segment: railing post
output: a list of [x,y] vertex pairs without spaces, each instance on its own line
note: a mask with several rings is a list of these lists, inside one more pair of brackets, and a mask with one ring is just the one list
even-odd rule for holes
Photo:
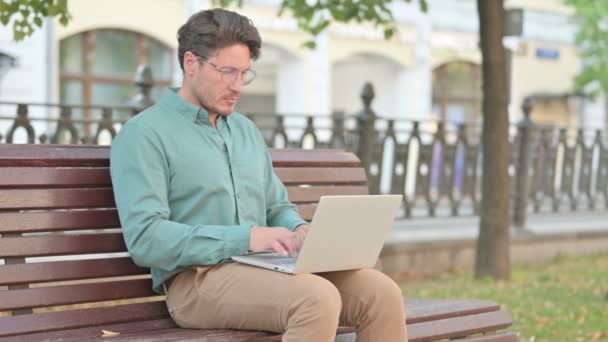
[[361,97],[363,104],[363,110],[357,115],[358,133],[358,142],[357,153],[362,163],[366,170],[369,179],[370,174],[370,166],[372,162],[372,157],[373,145],[375,141],[375,125],[376,115],[370,106],[375,96],[373,86],[370,82],[366,82],[361,93]]
[[142,64],[138,66],[138,67],[134,77],[134,84],[137,89],[137,93],[132,99],[128,101],[128,106],[133,107],[132,116],[137,114],[149,107],[153,105],[154,103],[150,97],[151,90],[154,85],[151,68],[147,64]]
[[519,146],[515,178],[515,189],[513,211],[513,223],[516,228],[520,230],[524,230],[526,225],[530,183],[529,171],[530,167],[531,151],[531,146],[533,123],[530,117],[533,105],[531,97],[526,97],[522,104],[522,109],[524,116],[518,124]]

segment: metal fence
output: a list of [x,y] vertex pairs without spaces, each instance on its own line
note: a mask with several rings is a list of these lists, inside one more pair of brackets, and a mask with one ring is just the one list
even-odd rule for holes
[[[259,126],[270,147],[337,148],[355,151],[367,168],[371,193],[400,193],[404,195],[402,217],[477,215],[480,206],[482,167],[481,125],[477,123],[454,123],[378,117],[372,109],[373,87],[367,83],[362,93],[362,110],[356,115],[335,114],[330,116],[246,113]],[[606,139],[601,130],[536,125],[531,119],[533,101],[529,98],[523,104],[524,118],[519,123],[511,125],[509,131],[511,150],[509,172],[511,182],[513,220],[516,225],[524,226],[528,212],[555,212],[565,210],[608,210],[608,155]],[[151,103],[146,97],[145,88],[140,87],[141,91],[131,106],[113,107],[48,104],[0,103],[0,143],[29,143],[110,144],[117,131],[128,119]],[[86,112],[88,116],[75,118],[73,114]]]

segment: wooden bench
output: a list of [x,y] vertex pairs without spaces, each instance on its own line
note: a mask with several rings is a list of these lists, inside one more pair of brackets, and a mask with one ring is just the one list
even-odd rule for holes
[[[0,341],[35,341],[39,340],[84,341],[92,340],[133,341],[169,341],[186,340],[209,341],[280,341],[280,335],[263,332],[183,329],[177,327],[168,314],[163,298],[152,293],[148,269],[137,267],[126,253],[114,202],[109,173],[109,151],[108,147],[61,145],[0,145],[0,258],[6,263],[0,266],[0,317]],[[366,177],[358,159],[353,154],[334,150],[313,151],[286,149],[271,150],[276,173],[288,187],[290,199],[297,204],[303,217],[310,220],[320,196],[324,194],[367,194]],[[405,299],[410,341],[434,341],[451,338],[464,338],[458,341],[516,341],[514,332],[497,332],[512,325],[511,315],[492,302],[476,300],[447,300]],[[340,328],[338,340],[353,340],[352,328]],[[121,333],[116,337],[102,339],[102,330]]]

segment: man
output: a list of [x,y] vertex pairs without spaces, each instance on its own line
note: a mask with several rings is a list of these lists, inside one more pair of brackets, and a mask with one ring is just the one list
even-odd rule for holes
[[334,341],[337,324],[357,327],[357,341],[406,341],[405,315],[399,287],[389,278],[376,270],[368,269],[317,274],[290,275],[227,261],[231,256],[260,251],[274,251],[285,255],[297,253],[307,233],[307,226],[288,199],[286,189],[275,175],[263,137],[253,123],[233,110],[246,85],[256,77],[250,63],[260,55],[261,41],[258,31],[246,17],[219,8],[195,13],[178,32],[178,56],[184,75],[181,89],[167,89],[159,103],[131,119],[122,129],[113,144],[111,152],[111,171],[116,201],[127,246],[134,261],[139,265],[151,268],[154,290],[166,294],[169,312],[179,326],[193,328],[262,330],[283,333],[283,341]]

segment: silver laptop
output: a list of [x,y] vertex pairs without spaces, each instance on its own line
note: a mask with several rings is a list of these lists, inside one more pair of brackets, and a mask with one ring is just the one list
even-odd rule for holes
[[236,261],[281,272],[294,274],[323,272],[366,268],[370,268],[374,266],[378,258],[385,240],[391,228],[402,199],[402,195],[364,195],[360,196],[323,196],[320,200],[309,228],[309,231],[297,257],[285,257],[275,253],[255,253],[231,258]]

